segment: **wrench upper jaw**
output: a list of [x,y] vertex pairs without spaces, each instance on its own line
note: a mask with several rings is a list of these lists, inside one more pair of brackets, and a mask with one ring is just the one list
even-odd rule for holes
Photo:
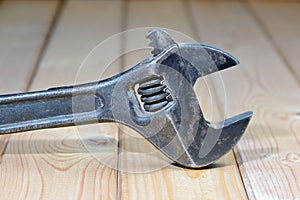
[[171,67],[181,73],[188,81],[194,85],[196,81],[199,77],[205,76],[210,74],[216,72],[235,66],[239,64],[238,60],[228,53],[224,51],[214,47],[208,45],[197,43],[180,43],[177,45],[173,45],[168,48],[163,52],[156,56],[156,62]]
[[[201,55],[202,51],[206,51],[206,52],[210,58],[213,66],[217,68],[217,71],[219,71],[235,66],[239,64],[239,61],[234,57],[230,54],[222,50],[212,46],[204,44],[184,44],[183,43],[182,48],[186,48],[191,49],[194,51],[198,51],[199,55],[200,53]],[[197,63],[197,61],[192,61],[192,63]],[[195,58],[196,60],[200,58]]]

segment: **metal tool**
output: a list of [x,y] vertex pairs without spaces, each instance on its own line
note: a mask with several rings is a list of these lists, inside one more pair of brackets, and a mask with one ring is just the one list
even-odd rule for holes
[[43,91],[25,93],[0,96],[0,134],[6,134],[46,128],[51,128],[101,122],[118,122],[126,125],[137,131],[177,165],[190,168],[198,168],[211,164],[229,151],[238,141],[244,132],[253,113],[248,111],[219,123],[219,128],[214,127],[204,119],[203,115],[193,88],[196,81],[199,77],[237,65],[238,61],[227,53],[221,50],[207,45],[195,43],[177,43],[164,31],[160,29],[152,29],[147,37],[151,39],[150,45],[154,47],[153,56],[146,59],[127,71],[108,79],[97,82],[75,86],[56,88]]

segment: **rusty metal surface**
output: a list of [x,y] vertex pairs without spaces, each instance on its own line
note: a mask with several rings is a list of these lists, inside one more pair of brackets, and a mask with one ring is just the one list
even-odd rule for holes
[[218,129],[212,127],[204,118],[193,88],[196,81],[199,77],[237,65],[238,61],[226,52],[207,45],[195,43],[177,43],[165,32],[159,29],[155,29],[148,35],[152,40],[154,56],[148,58],[127,71],[108,79],[97,82],[74,86],[58,88],[35,92],[0,96],[0,134],[6,134],[46,128],[51,128],[101,122],[117,122],[128,126],[137,131],[176,164],[184,167],[197,168],[205,166],[212,163],[225,154],[236,144],[244,132],[253,113],[247,112],[221,122]]

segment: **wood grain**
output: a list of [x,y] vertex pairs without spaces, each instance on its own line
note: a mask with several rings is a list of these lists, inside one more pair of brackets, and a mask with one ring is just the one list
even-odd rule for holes
[[[246,4],[231,2],[195,2],[190,3],[193,11],[196,24],[204,42],[217,46],[230,52],[238,58],[241,62],[240,67],[224,72],[222,77],[225,85],[225,90],[227,95],[226,104],[229,116],[248,110],[253,110],[254,116],[246,133],[235,149],[236,154],[249,199],[295,199],[299,198],[300,190],[298,176],[299,178],[299,139],[297,135],[300,131],[299,126],[299,115],[297,115],[299,108],[299,104],[296,97],[299,93],[299,86],[282,59],[265,33],[249,11]],[[215,12],[210,12],[212,7]]]
[[[95,125],[70,128],[52,129],[12,135],[2,160],[0,178],[1,187],[0,189],[1,199],[116,199],[117,189],[117,172],[104,164],[117,166],[117,126],[110,124],[95,124]],[[84,59],[94,47],[111,35],[120,31],[121,25],[121,3],[117,1],[112,2],[106,1],[71,1],[66,3],[62,14],[56,26],[47,49],[41,62],[30,90],[45,89],[55,86],[68,85],[85,81],[91,81],[101,79],[101,73],[97,74],[105,69],[106,59],[113,57],[107,47],[100,49],[92,60],[86,61],[84,66],[80,67]],[[110,47],[116,52],[121,48],[113,45],[121,42],[112,42]],[[110,70],[104,74],[119,72],[120,66]]]
[[[199,170],[188,170],[169,165],[167,160],[162,160],[163,156],[158,153],[152,146],[134,132],[127,129],[123,129],[119,141],[122,150],[119,157],[121,169],[119,173],[119,194],[121,199],[246,199],[246,195],[243,186],[232,151],[220,160],[211,168]],[[191,37],[194,37],[194,31],[190,24],[189,18],[184,6],[187,6],[179,1],[172,1],[172,4],[168,1],[130,1],[127,6],[128,17],[126,21],[127,29],[139,27],[147,27],[151,26],[168,28],[184,33]],[[140,32],[135,35],[127,36],[124,49],[138,49],[137,46],[146,47],[149,41],[145,40],[143,35]],[[132,66],[137,61],[150,55],[149,50],[140,51],[130,54],[125,57],[125,66]],[[179,41],[189,41],[187,37],[171,31],[172,35],[175,34],[175,38]],[[147,33],[145,29],[143,34]],[[202,89],[206,88],[203,85]]]
[[[144,37],[148,29],[141,29],[122,35],[114,36],[102,43],[105,39],[122,30],[140,27],[158,26],[176,30],[188,35],[186,36],[170,31],[178,41],[193,41],[192,38],[228,51],[240,60],[241,64],[237,67],[208,77],[197,82],[197,92],[207,120],[214,121],[250,110],[254,110],[254,116],[246,133],[235,149],[235,154],[229,153],[212,166],[199,170],[188,170],[169,165],[168,160],[135,132],[125,127],[112,124],[100,124],[29,132],[12,136],[6,149],[4,145],[9,138],[0,139],[0,152],[5,150],[0,167],[0,199],[248,199],[300,199],[299,170],[300,154],[300,109],[299,104],[300,96],[297,54],[298,50],[298,11],[299,3],[274,2],[262,3],[252,0],[250,4],[231,1],[222,2],[218,1],[128,1],[124,3],[117,1],[68,1],[54,29],[30,89],[34,90],[98,80],[120,72],[149,56],[148,42]],[[46,36],[58,5],[56,1],[3,1],[0,6],[0,93],[17,92],[27,89],[33,71],[38,62]],[[120,52],[129,52],[119,59]],[[119,166],[120,171],[113,170]]]
[[297,76],[298,80],[300,80],[300,63],[298,57],[300,49],[300,39],[299,41],[300,30],[299,23],[300,15],[299,11],[300,7],[300,2],[278,2],[269,4],[262,2],[250,1],[250,5],[254,12],[254,15],[257,15],[257,19],[262,23],[265,30],[270,40],[274,43],[274,47],[283,58],[287,67],[289,67],[293,75]]
[[[58,4],[56,1],[50,2],[40,2],[24,1],[20,2],[14,1],[1,2],[0,13],[0,72],[0,94],[10,93],[14,93],[27,90],[38,61],[40,57],[40,54],[47,37],[50,28],[55,15]],[[0,136],[0,160],[7,143],[9,136]]]

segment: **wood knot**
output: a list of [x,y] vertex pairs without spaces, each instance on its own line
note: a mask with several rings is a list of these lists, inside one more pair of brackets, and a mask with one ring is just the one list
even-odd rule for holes
[[300,161],[300,154],[292,152],[293,153],[288,153],[284,159],[282,159],[282,162],[286,164],[293,163],[299,163]]

